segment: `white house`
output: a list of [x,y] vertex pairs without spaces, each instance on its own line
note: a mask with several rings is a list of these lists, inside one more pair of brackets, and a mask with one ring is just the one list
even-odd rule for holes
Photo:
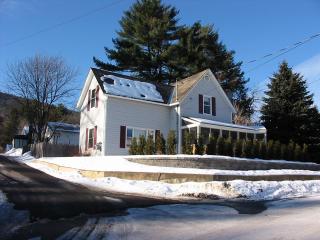
[[215,77],[209,69],[205,70],[180,81],[175,84],[163,84],[153,83],[114,73],[97,69],[91,68],[87,77],[76,107],[81,111],[80,124],[80,151],[87,154],[116,155],[127,155],[132,137],[137,137],[141,135],[156,135],[159,131],[166,137],[170,130],[175,130],[177,138],[177,152],[181,153],[182,136],[185,131],[190,131],[196,136],[202,135],[207,142],[210,135],[238,138],[252,138],[262,139],[266,138],[266,128],[259,126],[245,126],[233,124],[232,120],[235,109]]
[[45,135],[48,141],[48,143],[54,144],[75,145],[75,146],[79,144],[79,135],[80,129],[79,125],[69,124],[70,123],[56,122],[48,122],[48,123]]

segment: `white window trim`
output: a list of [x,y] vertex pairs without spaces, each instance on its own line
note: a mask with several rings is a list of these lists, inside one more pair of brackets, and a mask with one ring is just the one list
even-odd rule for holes
[[132,129],[132,139],[134,136],[135,129],[138,130],[145,130],[147,133],[146,139],[148,137],[148,133],[149,131],[153,131],[154,133],[153,137],[153,141],[155,141],[156,130],[155,129],[147,128],[134,127],[130,126],[126,126],[126,130],[125,134],[126,132],[125,141],[125,147],[126,149],[130,148],[131,145],[128,145],[127,142],[127,132],[128,128],[131,129]]
[[[96,92],[97,92],[95,88],[91,90],[90,93],[90,109],[96,107]],[[95,96],[93,98],[92,96],[93,90],[95,92]],[[94,104],[92,107],[92,103],[94,99]]]
[[[212,115],[212,96],[204,95],[203,96],[203,114],[210,115]],[[205,98],[209,98],[210,106],[210,113],[205,113],[205,106],[204,101],[205,103]]]
[[[87,142],[88,140],[88,144],[87,148],[89,149],[93,149],[94,147],[94,127],[92,128],[88,128],[88,138]],[[91,148],[89,142],[90,136],[90,130],[93,130],[92,142],[92,146]]]

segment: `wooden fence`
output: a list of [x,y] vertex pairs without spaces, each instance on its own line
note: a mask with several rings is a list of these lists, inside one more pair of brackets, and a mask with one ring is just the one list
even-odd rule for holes
[[35,158],[50,157],[62,157],[79,156],[79,147],[77,146],[69,145],[57,144],[41,143],[37,143],[35,144],[31,144],[30,149],[31,153]]

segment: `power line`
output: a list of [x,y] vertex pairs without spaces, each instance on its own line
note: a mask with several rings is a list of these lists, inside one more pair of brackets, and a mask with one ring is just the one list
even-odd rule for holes
[[117,0],[101,7],[97,8],[94,9],[85,13],[69,19],[56,24],[50,26],[39,30],[30,34],[29,34],[17,39],[10,42],[8,42],[2,45],[1,47],[6,47],[17,43],[33,37],[42,33],[47,32],[60,27],[64,25],[69,24],[73,22],[77,21],[83,18],[87,17],[92,14],[99,12],[106,9],[123,1],[125,0]]
[[289,47],[283,48],[273,53],[270,53],[261,57],[261,58],[249,61],[250,62],[245,63],[245,65],[247,65],[251,63],[256,62],[269,57],[273,56],[275,56],[270,59],[252,68],[245,72],[247,73],[251,72],[264,65],[272,61],[280,56],[285,54],[301,46],[314,39],[318,37],[320,37],[320,33],[317,33],[301,41],[297,42],[293,44]]

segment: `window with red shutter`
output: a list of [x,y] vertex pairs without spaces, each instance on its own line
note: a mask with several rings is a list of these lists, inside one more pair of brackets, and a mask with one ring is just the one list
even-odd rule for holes
[[216,116],[216,98],[214,97],[213,96],[211,102],[212,100],[212,115],[215,116]]
[[96,91],[96,108],[98,108],[99,96],[99,86],[97,86]]
[[126,142],[126,126],[120,126],[120,148],[125,148]]
[[199,94],[199,113],[202,114],[203,114],[203,95]]

